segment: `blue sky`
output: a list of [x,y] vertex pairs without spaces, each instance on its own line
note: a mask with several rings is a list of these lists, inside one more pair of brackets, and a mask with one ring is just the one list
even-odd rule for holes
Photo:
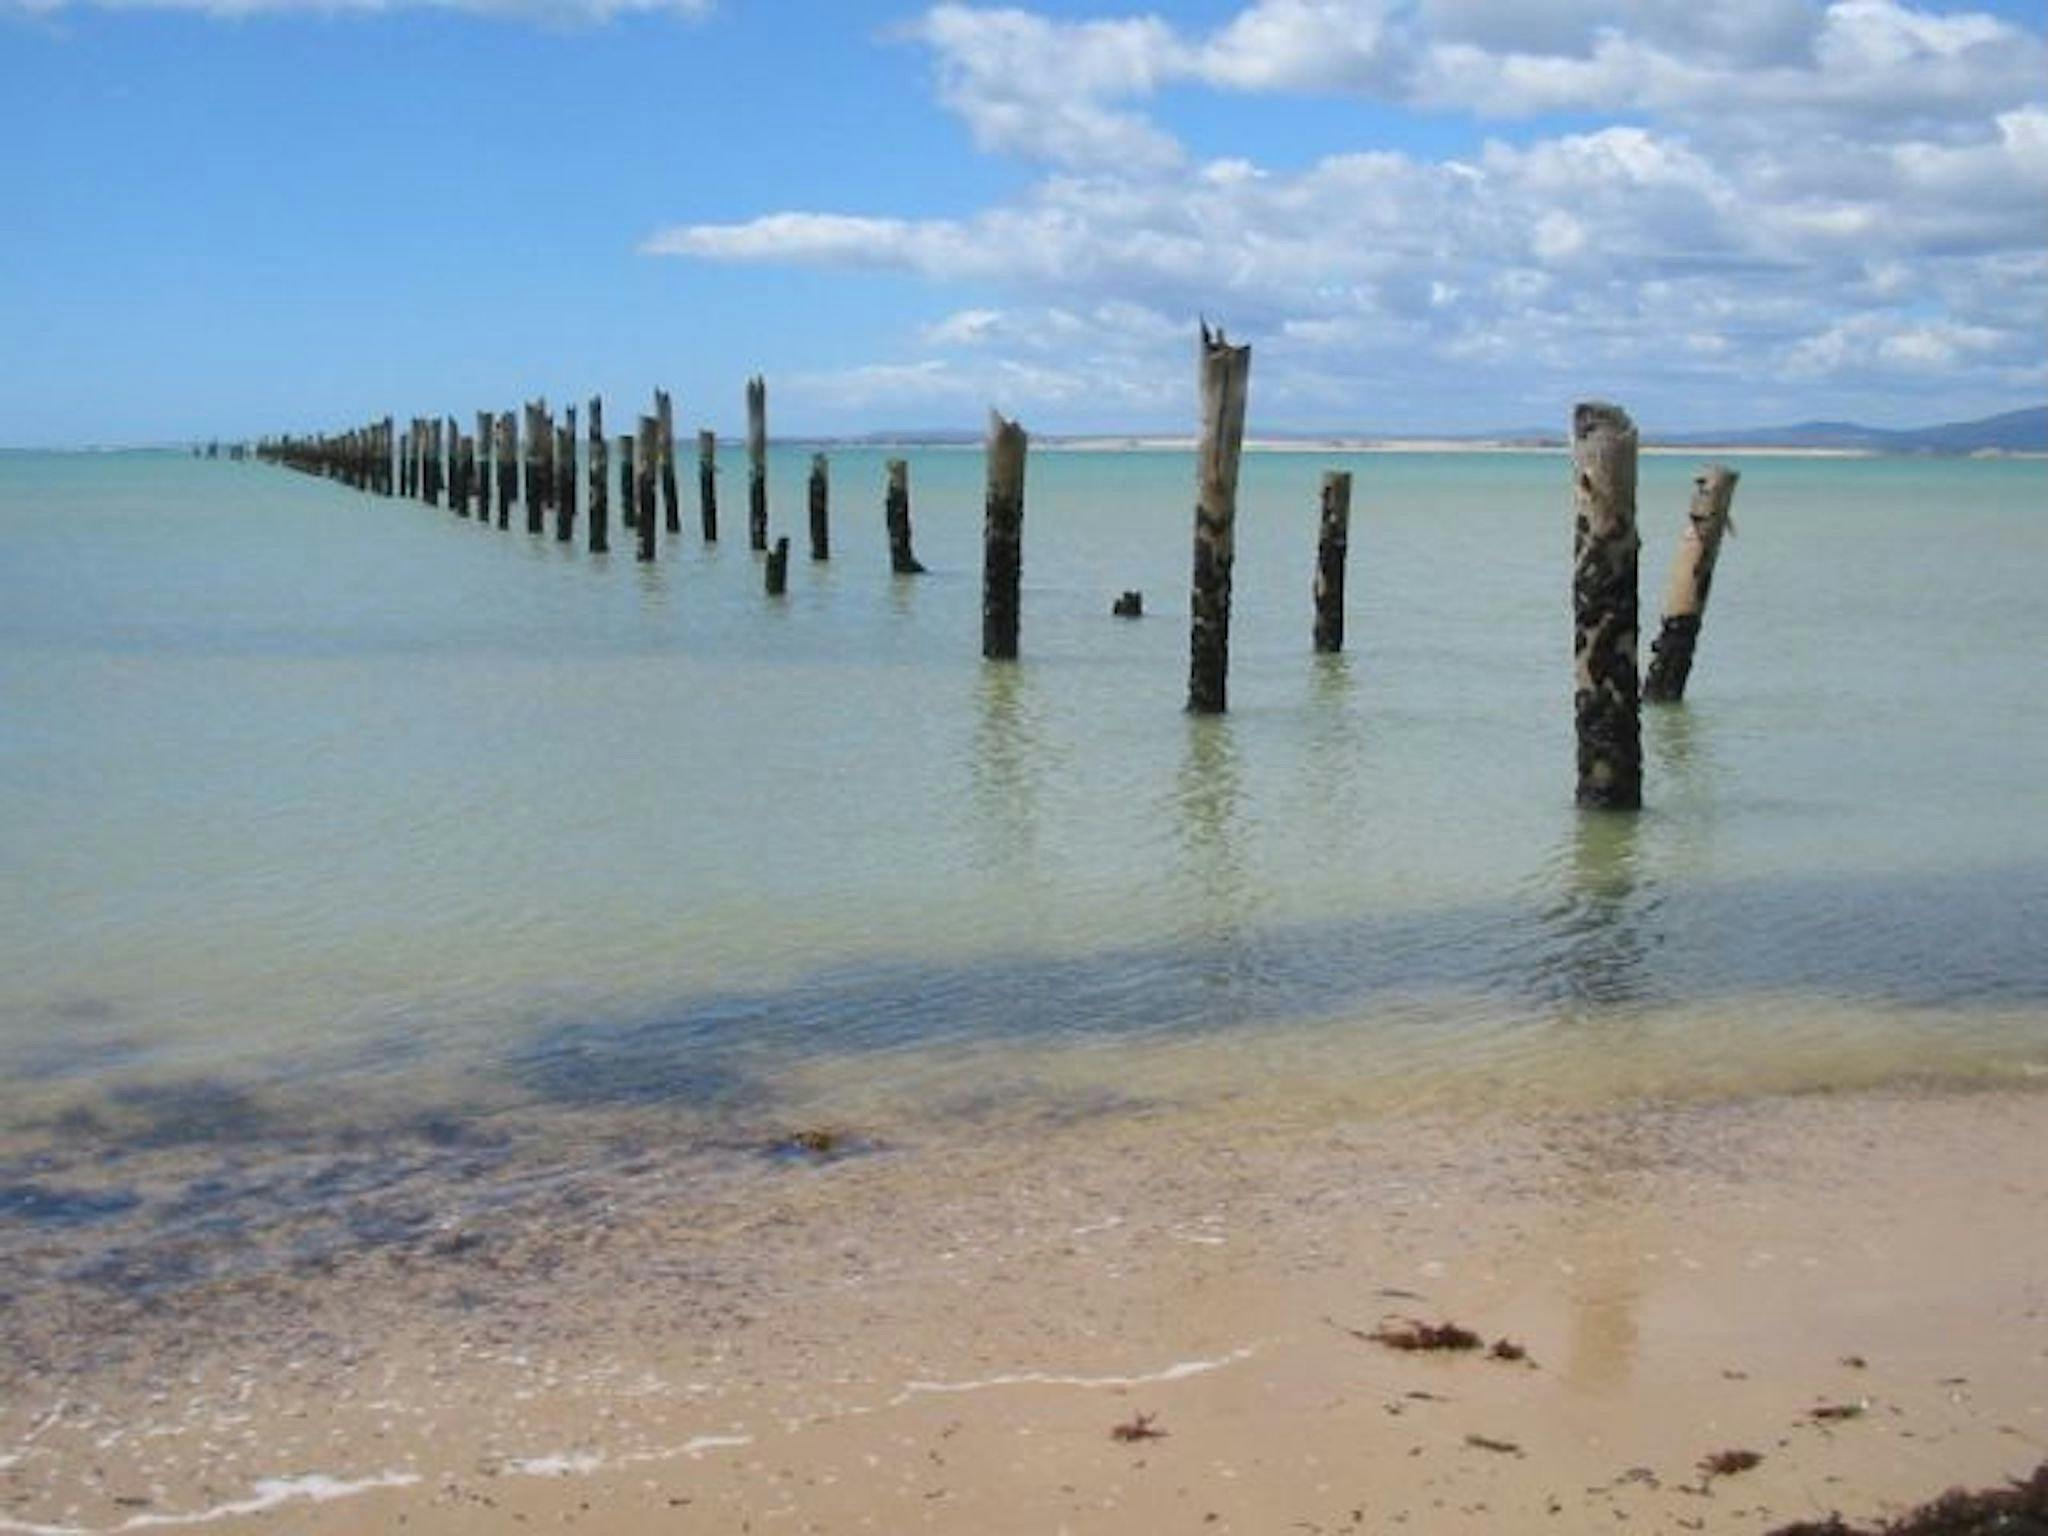
[[767,372],[777,432],[972,425],[995,403],[1042,431],[1185,428],[1198,313],[1255,344],[1252,426],[1459,431],[1557,421],[1580,394],[1621,398],[1649,428],[1713,427],[1840,415],[1893,424],[1976,415],[2048,399],[2048,54],[2039,5],[1787,0],[1236,0],[1151,8],[1071,0],[1015,7],[692,0],[465,0],[465,4],[0,0],[0,118],[13,149],[0,172],[0,442],[65,444],[226,436],[605,392],[616,410],[665,384],[688,422],[736,427],[744,375]]

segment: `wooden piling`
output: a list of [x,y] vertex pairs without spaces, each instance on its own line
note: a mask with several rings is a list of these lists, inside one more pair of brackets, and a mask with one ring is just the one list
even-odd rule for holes
[[745,387],[747,422],[747,449],[749,460],[749,548],[758,551],[767,549],[768,509],[766,459],[766,415],[765,380],[757,375],[748,380]]
[[1652,642],[1652,656],[1644,678],[1643,697],[1648,702],[1682,702],[1704,616],[1723,534],[1731,528],[1730,506],[1738,478],[1737,472],[1719,463],[1705,466],[1695,478],[1694,491],[1667,585],[1659,636]]
[[565,543],[573,542],[576,511],[576,465],[577,443],[575,406],[564,407],[564,424],[558,429],[555,439],[555,470],[556,540]]
[[1198,479],[1193,551],[1188,710],[1195,713],[1223,713],[1226,709],[1236,490],[1244,426],[1250,357],[1250,346],[1231,347],[1220,327],[1213,333],[1202,324],[1199,369],[1202,427],[1197,466]]
[[1636,499],[1637,431],[1625,410],[1610,404],[1584,401],[1575,407],[1572,424],[1575,550],[1574,571],[1574,691],[1577,756],[1577,804],[1588,807],[1635,810],[1641,803],[1641,760],[1637,656],[1638,622]]
[[777,539],[766,560],[764,570],[765,592],[770,596],[780,596],[786,593],[788,563],[790,540],[785,536]]
[[532,401],[524,405],[523,502],[526,513],[526,532],[539,535],[544,529],[543,518],[544,484],[543,475],[541,415],[540,406]]
[[632,433],[626,433],[618,437],[620,519],[622,527],[630,529],[637,527],[636,488],[636,442]]
[[509,528],[511,506],[517,497],[518,481],[517,422],[514,413],[507,411],[498,416],[495,427],[494,457],[498,476],[498,504],[496,525],[501,531]]
[[813,561],[829,560],[829,488],[827,455],[815,452],[812,457],[808,485],[808,501],[810,556]]
[[435,417],[429,425],[428,440],[427,481],[427,499],[430,505],[440,506],[445,479],[444,440],[444,424],[441,418]]
[[702,539],[708,544],[717,541],[717,504],[715,475],[716,435],[713,430],[703,429],[698,432],[700,523]]
[[589,517],[588,552],[595,554],[608,552],[609,529],[607,443],[603,428],[601,397],[591,397],[588,408],[588,487]]
[[681,533],[678,483],[675,464],[672,400],[667,391],[657,390],[655,396],[659,438],[660,476],[665,531],[672,538]]
[[1345,627],[1345,589],[1352,476],[1348,472],[1330,471],[1324,474],[1321,485],[1317,568],[1313,586],[1314,611],[1313,648],[1318,653],[1337,653],[1343,650]]
[[556,505],[557,479],[557,429],[553,412],[542,400],[537,419],[537,429],[540,472],[540,504],[542,528],[536,528],[536,533],[544,531],[546,515]]
[[449,473],[449,507],[465,519],[469,518],[467,467],[463,458],[462,441],[457,422],[451,415],[446,420],[446,433]]
[[493,417],[489,411],[477,411],[475,423],[476,466],[476,490],[479,521],[485,526],[489,526],[491,515],[493,441]]
[[907,460],[897,458],[888,461],[886,473],[885,514],[892,573],[900,575],[924,573],[925,569],[913,553]]
[[986,450],[983,610],[983,656],[987,659],[1014,659],[1018,654],[1021,571],[1021,539],[1027,435],[1019,424],[991,411]]
[[[412,437],[409,429],[399,437],[399,463],[398,468],[399,494],[403,497],[409,497],[413,494],[412,483]],[[194,454],[198,457],[199,450],[195,447]]]
[[655,561],[657,551],[657,532],[655,498],[655,474],[658,456],[659,426],[657,418],[650,414],[639,417],[635,469],[636,487],[635,496],[638,539],[638,559],[643,562]]

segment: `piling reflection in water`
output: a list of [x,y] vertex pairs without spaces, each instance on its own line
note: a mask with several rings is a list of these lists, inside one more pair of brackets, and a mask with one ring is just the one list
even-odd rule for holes
[[1649,968],[1655,901],[1654,887],[1641,880],[1638,818],[1580,814],[1573,819],[1569,843],[1549,860],[1545,876],[1557,887],[1537,918],[1538,934],[1530,985],[1555,999],[1566,1020],[1621,1005],[1640,1005],[1652,1000]]
[[968,761],[973,805],[973,840],[978,865],[1022,876],[1036,872],[1044,746],[1040,716],[1042,705],[1034,673],[1011,665],[984,665],[976,684],[977,720]]
[[[1188,909],[1184,932],[1203,947],[1197,962],[1206,981],[1237,987],[1247,980],[1246,947],[1260,903],[1247,852],[1251,834],[1244,821],[1243,788],[1235,726],[1227,716],[1192,714],[1186,720],[1186,744],[1168,808],[1179,846],[1179,876]],[[1224,1011],[1234,1014],[1241,1003]]]

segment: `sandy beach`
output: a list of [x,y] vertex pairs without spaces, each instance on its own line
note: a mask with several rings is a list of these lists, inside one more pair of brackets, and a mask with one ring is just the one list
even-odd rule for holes
[[[1229,1107],[1050,1117],[1030,1143],[871,1144],[854,1156],[789,1156],[741,1179],[679,1181],[658,1149],[611,1187],[565,1189],[550,1220],[486,1221],[283,1273],[122,1301],[81,1292],[13,1307],[0,1412],[0,1530],[41,1533],[151,1529],[478,1532],[508,1529],[1048,1532],[1588,1529],[1754,1531],[1835,1511],[1859,1518],[2031,1470],[2048,1450],[2048,1095],[1990,1090],[1799,1097],[1482,1117],[1295,1122]],[[1452,1321],[1527,1355],[1401,1352],[1369,1336],[1401,1320]],[[1701,1458],[1732,1449],[1762,1458],[1739,1475],[1703,1476]]]

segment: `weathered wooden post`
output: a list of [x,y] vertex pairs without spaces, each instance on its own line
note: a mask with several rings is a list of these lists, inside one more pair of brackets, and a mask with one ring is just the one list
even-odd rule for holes
[[[409,497],[413,494],[412,481],[412,437],[409,429],[399,435],[399,463],[398,468],[399,494],[404,497]],[[200,450],[196,446],[193,453],[196,458],[199,454]]]
[[499,530],[509,530],[511,509],[517,498],[519,470],[518,453],[518,423],[514,412],[506,411],[499,415],[496,425],[496,455],[498,459],[499,499],[496,525]]
[[777,539],[772,550],[768,554],[764,569],[765,590],[768,596],[780,596],[786,593],[787,574],[790,540],[785,536]]
[[573,542],[576,510],[576,454],[577,446],[575,406],[564,406],[564,424],[558,429],[555,440],[556,465],[555,490],[556,512],[556,537],[558,542]]
[[546,513],[556,505],[558,448],[557,429],[553,411],[542,401],[538,421],[540,476],[540,494],[543,526],[534,531],[544,532]]
[[1193,553],[1188,710],[1195,713],[1221,713],[1226,710],[1230,615],[1234,551],[1235,500],[1245,416],[1250,358],[1250,346],[1231,347],[1220,327],[1213,334],[1203,322],[1199,368],[1202,432],[1198,452],[1198,478]]
[[749,548],[758,551],[767,549],[768,508],[766,466],[766,427],[765,380],[757,375],[748,380],[745,387],[747,419],[747,449],[749,460]]
[[1352,477],[1349,472],[1329,471],[1322,478],[1320,500],[1320,520],[1316,575],[1313,587],[1314,608],[1313,649],[1320,653],[1340,653],[1344,646],[1346,565]]
[[609,529],[607,443],[603,430],[601,397],[591,397],[588,409],[588,485],[589,519],[588,551],[594,554],[608,552]]
[[892,574],[922,574],[925,569],[913,553],[907,460],[897,458],[888,461],[886,472],[885,514]]
[[464,519],[469,518],[467,467],[463,454],[462,440],[457,421],[451,416],[446,419],[446,436],[448,447],[449,487],[449,507]]
[[621,434],[618,440],[620,517],[622,528],[633,528],[637,527],[635,441],[633,433]]
[[1652,644],[1652,657],[1644,678],[1643,699],[1653,702],[1682,702],[1705,612],[1723,534],[1732,530],[1730,506],[1739,474],[1725,465],[1711,464],[1695,477],[1694,491],[1669,578],[1659,634]]
[[1573,589],[1575,629],[1575,716],[1577,747],[1577,804],[1588,807],[1634,809],[1641,805],[1641,760],[1637,655],[1638,621],[1636,501],[1637,431],[1625,410],[1610,404],[1584,401],[1575,407],[1572,424],[1575,549]]
[[985,659],[1015,659],[1018,654],[1023,498],[1027,437],[1020,425],[991,410],[986,451],[986,488],[984,542],[983,638],[982,653]]
[[444,479],[444,423],[438,415],[430,424],[428,435],[427,484],[427,500],[430,505],[439,506]]
[[661,492],[663,501],[665,532],[672,537],[678,536],[681,531],[678,484],[675,463],[672,401],[667,391],[657,390],[655,394],[659,439]]
[[701,534],[705,543],[712,543],[717,541],[717,504],[715,475],[716,433],[709,429],[703,429],[698,432],[699,463],[698,470]]
[[[470,503],[473,489],[477,484],[476,445],[474,438],[467,434],[461,434],[459,456],[461,482],[458,506],[464,518],[471,517]],[[480,518],[484,513],[478,512]]]
[[655,474],[658,456],[659,426],[657,418],[650,414],[639,417],[635,467],[636,485],[636,523],[638,534],[638,560],[649,563],[656,559]]
[[526,529],[529,534],[543,533],[544,478],[543,473],[541,407],[534,402],[527,402],[524,407],[525,442],[524,447],[524,505],[526,513]]
[[814,453],[811,462],[808,489],[810,552],[812,561],[829,560],[829,497],[828,462],[825,453]]
[[489,526],[491,515],[493,440],[493,417],[489,411],[478,411],[476,415],[475,436],[477,459],[477,492],[479,521],[485,526]]

